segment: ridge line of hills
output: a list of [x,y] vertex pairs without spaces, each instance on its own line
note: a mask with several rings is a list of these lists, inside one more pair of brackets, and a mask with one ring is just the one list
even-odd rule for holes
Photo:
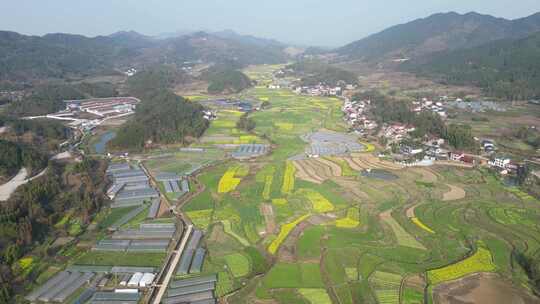
[[523,38],[540,30],[540,13],[536,13],[527,17],[510,20],[472,12],[464,14],[450,13],[439,13],[403,24],[396,25],[362,39],[353,42],[334,50],[339,56],[349,60],[364,60],[370,62],[399,58],[419,57],[442,51],[469,48],[479,46],[486,43],[498,40]]

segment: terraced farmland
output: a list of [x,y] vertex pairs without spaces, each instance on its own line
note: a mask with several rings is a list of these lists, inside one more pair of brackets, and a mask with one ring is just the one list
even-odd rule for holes
[[374,290],[378,303],[383,304],[399,304],[400,290],[400,286],[402,278],[400,275],[384,272],[378,271],[370,276],[370,283]]
[[[433,303],[439,289],[450,280],[460,279],[479,272],[488,271],[512,282],[519,290],[529,282],[525,274],[517,270],[511,252],[515,250],[527,254],[540,252],[539,225],[540,203],[515,189],[506,187],[485,170],[440,165],[427,168],[411,168],[379,158],[376,146],[367,142],[361,142],[366,148],[363,152],[322,158],[305,158],[305,151],[309,144],[301,138],[320,130],[346,133],[340,112],[341,100],[334,98],[302,96],[287,90],[272,90],[260,85],[241,93],[243,99],[269,102],[271,106],[249,114],[257,125],[250,135],[234,129],[234,123],[239,116],[235,111],[219,110],[217,119],[198,145],[213,149],[222,147],[244,141],[253,140],[271,146],[270,153],[245,161],[235,160],[217,161],[194,178],[203,186],[201,192],[182,206],[194,223],[207,229],[204,242],[208,249],[208,257],[202,271],[218,273],[218,295],[227,297],[227,303],[243,303],[399,303],[401,294],[403,304],[423,302]],[[263,84],[271,82],[271,66],[249,67],[247,73]],[[388,179],[361,175],[366,169],[387,174]]]

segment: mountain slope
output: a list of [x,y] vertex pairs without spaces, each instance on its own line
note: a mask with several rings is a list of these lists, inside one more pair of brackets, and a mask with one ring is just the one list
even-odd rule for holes
[[269,40],[230,34],[219,36],[202,32],[184,36],[159,40],[133,32],[120,32],[107,36],[100,36],[91,38],[79,35],[63,34],[49,34],[41,37],[35,36],[27,36],[12,32],[0,31],[0,81],[31,81],[37,79],[76,77],[109,73],[114,73],[115,69],[130,66],[146,66],[152,64],[181,64],[186,61],[195,61],[199,60],[211,63],[233,63],[239,66],[252,64],[285,62],[287,58],[282,46]]
[[221,38],[233,40],[242,43],[254,45],[262,47],[275,47],[282,48],[286,47],[286,45],[278,41],[271,39],[261,38],[250,35],[245,35],[239,34],[231,30],[223,30],[225,31],[214,32],[211,34]]
[[13,32],[0,32],[0,80],[24,81],[37,78],[62,78],[74,74],[86,75],[111,70],[112,63],[120,63],[138,54],[136,49],[132,48],[121,39],[110,37],[102,37],[88,38],[80,35],[58,34],[49,34],[42,37],[21,35]]
[[540,13],[524,18],[513,20],[508,20],[487,15],[482,15],[474,12],[461,15],[454,12],[435,14],[426,18],[418,19],[408,23],[394,26],[383,31],[345,46],[337,50],[338,54],[348,59],[363,59],[369,61],[378,61],[393,58],[411,58],[419,57],[436,52],[474,47],[493,41],[508,38],[518,38],[526,36],[540,30]]
[[481,46],[467,49],[441,52],[425,58],[414,59],[400,66],[400,69],[425,76],[437,78],[442,81],[454,84],[474,84],[481,87],[490,95],[514,100],[540,97],[540,31],[525,38],[515,40],[509,39],[491,42]]

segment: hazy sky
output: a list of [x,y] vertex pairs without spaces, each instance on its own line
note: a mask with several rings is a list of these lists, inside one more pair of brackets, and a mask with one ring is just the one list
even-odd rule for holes
[[133,30],[149,35],[182,30],[204,29],[213,30],[231,29],[241,33],[273,38],[287,42],[301,43],[306,45],[337,46],[359,39],[392,25],[406,22],[438,12],[456,11],[462,13],[472,11],[512,19],[527,16],[540,11],[540,0],[285,0],[0,0],[2,2],[0,13],[0,29],[40,35],[53,32],[61,32],[81,34],[91,36],[108,34],[121,30]]

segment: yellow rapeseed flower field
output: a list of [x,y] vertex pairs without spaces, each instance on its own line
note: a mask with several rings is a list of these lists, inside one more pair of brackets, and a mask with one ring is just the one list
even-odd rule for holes
[[429,282],[434,285],[443,282],[457,279],[473,273],[494,271],[496,267],[493,262],[491,254],[489,250],[483,247],[478,247],[477,251],[471,256],[461,261],[441,268],[431,270],[427,272]]
[[269,253],[274,254],[276,253],[278,249],[281,244],[286,238],[291,231],[301,222],[310,216],[309,214],[306,214],[289,223],[282,225],[279,233],[277,237],[272,242],[269,246],[268,249]]
[[283,183],[281,191],[284,194],[291,194],[294,189],[296,168],[294,166],[292,162],[288,161],[286,163],[286,168],[285,170]]
[[420,228],[430,233],[435,233],[432,229],[427,226],[416,217],[410,218],[412,219],[410,220]]

